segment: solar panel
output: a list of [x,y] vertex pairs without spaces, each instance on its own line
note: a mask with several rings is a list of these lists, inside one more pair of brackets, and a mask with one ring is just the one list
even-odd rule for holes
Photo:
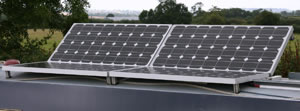
[[186,26],[182,25],[176,25],[173,30],[168,37],[166,41],[163,45],[161,50],[154,61],[153,66],[172,67],[189,68],[213,70],[240,71],[267,72],[271,73],[271,71],[275,69],[274,65],[280,59],[278,59],[282,53],[289,38],[290,27],[278,26],[280,27],[272,26],[204,26],[190,25]]
[[147,65],[157,48],[160,43],[170,27],[170,25],[147,25],[139,24],[141,25],[127,24],[75,24],[65,38],[62,43],[57,49],[49,61],[61,62],[84,63],[108,64],[131,65]]
[[263,78],[267,77],[274,72],[275,69],[287,43],[293,31],[293,28],[289,26],[233,26],[211,25],[174,25],[159,50],[158,54],[154,57],[153,61],[148,68],[141,68],[125,70],[114,72],[110,72],[110,77],[124,77],[135,78],[150,79],[173,80],[179,81],[200,82],[235,84],[251,81],[254,79]]
[[100,76],[107,77],[108,71],[125,69],[128,68],[133,68],[139,66],[147,66],[150,62],[155,53],[157,52],[158,48],[167,34],[172,25],[162,24],[123,24],[81,23],[75,23],[71,28],[57,48],[47,62],[34,63],[17,65],[13,66],[7,66],[2,69],[8,71],[34,72],[39,73],[69,74],[81,75],[85,75]]

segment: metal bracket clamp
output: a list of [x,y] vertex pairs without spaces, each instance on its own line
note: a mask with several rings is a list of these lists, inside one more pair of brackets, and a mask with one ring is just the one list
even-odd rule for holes
[[117,83],[117,78],[115,77],[111,77],[110,78],[109,73],[108,71],[108,76],[106,78],[107,84],[112,85],[116,85]]
[[111,85],[116,85],[117,83],[118,82],[116,77],[111,77]]
[[234,84],[233,87],[233,91],[236,95],[237,94],[241,91],[240,90],[239,84]]
[[109,85],[111,85],[111,81],[110,77],[106,77],[106,83]]
[[10,71],[5,71],[6,75],[6,77],[7,79],[12,78]]
[[108,85],[116,85],[117,83],[117,78],[113,77],[107,77],[106,80]]

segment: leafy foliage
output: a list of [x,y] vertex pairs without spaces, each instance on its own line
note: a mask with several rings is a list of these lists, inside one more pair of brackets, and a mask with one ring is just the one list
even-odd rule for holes
[[[12,58],[21,60],[21,62],[28,62],[46,60],[50,55],[54,49],[49,50],[45,50],[41,47],[46,44],[47,44],[47,40],[52,36],[55,29],[66,30],[70,26],[60,24],[72,24],[72,22],[80,21],[83,19],[88,20],[87,14],[86,14],[83,6],[87,3],[86,0],[66,0],[64,7],[59,0],[0,0],[0,13],[1,17],[0,24],[0,59],[4,60],[7,59],[12,59]],[[50,29],[49,33],[44,37],[40,37],[43,39],[30,39],[28,36],[28,29],[39,29],[46,29],[44,28]],[[71,13],[71,16],[63,16],[61,13],[66,11]]]
[[[193,22],[191,23],[198,24],[248,24],[248,18],[249,20],[252,16],[252,14],[250,11],[246,11],[239,8],[223,9],[221,9],[217,7],[213,7],[210,11],[206,12],[202,10],[199,8],[196,12],[198,13],[194,13]],[[199,7],[199,4],[197,3],[192,7],[193,11],[195,8],[195,7]]]
[[198,17],[199,18],[194,19],[193,23],[196,24],[212,24],[219,25],[226,24],[226,22],[225,17],[221,16],[220,13],[216,12],[209,12],[211,13],[206,13],[202,16]]
[[193,16],[200,16],[204,14],[205,12],[203,9],[202,11],[202,7],[205,5],[201,2],[197,2],[193,7],[192,5],[192,10]]
[[232,8],[228,9],[222,9],[221,12],[224,16],[224,17],[229,18],[248,18],[252,16],[251,12],[249,11],[244,10],[239,8]]
[[105,17],[115,17],[115,15],[111,13],[110,13]]
[[280,16],[281,15],[277,14],[264,10],[265,11],[262,11],[259,15],[255,17],[255,21],[254,19],[256,25],[278,25],[280,22]]
[[163,2],[158,5],[155,9],[155,10],[150,9],[149,11],[145,10],[140,14],[139,18],[141,22],[146,23],[150,23],[169,24],[187,24],[191,23],[192,19],[192,14],[189,12],[187,7],[183,4],[177,4],[172,0],[168,0],[165,2]]
[[62,16],[58,13],[62,11],[61,5],[59,0],[46,0],[42,1],[38,0],[2,0],[0,6],[0,11],[1,15],[5,15],[6,19],[0,22],[0,29],[1,27],[0,34],[0,49],[1,47],[0,59],[5,59],[14,58],[19,59],[23,62],[26,62],[38,60],[46,60],[50,52],[45,50],[40,47],[45,44],[46,44],[52,33],[50,30],[49,35],[40,40],[36,39],[32,40],[28,37],[27,29],[32,28],[34,29],[39,28],[43,28],[48,27],[53,28],[57,27],[57,23],[54,23],[54,21],[62,21]]
[[225,18],[217,13],[210,13],[207,17],[205,23],[208,24],[225,24]]
[[293,25],[294,29],[295,34],[296,33],[300,33],[300,17],[282,17],[280,23],[280,25]]
[[86,22],[90,21],[88,19],[88,14],[87,14],[85,9],[89,7],[89,2],[86,0],[64,0],[65,7],[64,11],[68,13],[67,17],[66,15],[65,17],[65,21],[62,28],[61,29],[64,35],[66,34],[69,29],[72,25],[74,23]]
[[54,22],[62,19],[60,13],[63,9],[61,3],[60,5],[60,0],[2,0],[0,6],[1,14],[6,15],[7,19],[6,23],[7,22],[11,22],[15,24],[21,25],[32,28],[43,28],[47,27],[53,28],[51,27],[55,27],[58,25]]
[[291,44],[294,46],[295,50],[292,49],[291,45],[288,46],[284,52],[284,53],[281,58],[280,63],[279,63],[275,72],[275,75],[282,75],[283,77],[287,77],[289,72],[300,72],[300,41],[295,41],[294,44]]
[[144,23],[156,23],[155,18],[154,12],[151,8],[149,11],[145,10],[143,10],[139,16],[140,21],[142,21]]
[[248,24],[248,21],[244,19],[238,18],[229,18],[227,19],[226,20],[226,24],[233,25],[244,25]]

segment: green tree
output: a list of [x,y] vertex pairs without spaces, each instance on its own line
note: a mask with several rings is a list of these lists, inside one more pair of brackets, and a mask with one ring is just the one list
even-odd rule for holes
[[229,18],[227,19],[226,20],[226,24],[235,25],[246,25],[247,24],[247,20],[246,20],[242,18]]
[[[0,58],[1,60],[12,59],[12,58],[21,60],[21,62],[29,62],[47,60],[53,50],[46,50],[41,47],[46,44],[47,44],[47,40],[51,37],[56,29],[63,30],[69,28],[65,25],[61,24],[71,23],[71,19],[74,22],[80,21],[84,17],[75,15],[72,13],[77,13],[83,8],[79,8],[81,3],[81,1],[78,5],[78,1],[69,2],[63,5],[60,0],[0,0],[0,13],[1,17],[0,26]],[[28,29],[47,29],[51,29],[46,37],[39,37],[43,39],[35,39],[29,38]],[[71,12],[71,16],[64,17],[61,13],[64,12]],[[74,0],[67,0],[72,1]],[[73,19],[76,18],[76,20]]]
[[156,23],[155,19],[155,15],[153,10],[151,8],[149,11],[145,10],[143,10],[139,16],[139,20],[143,23]]
[[63,4],[64,3],[65,4],[64,11],[68,13],[65,17],[65,23],[63,25],[62,29],[61,29],[64,35],[66,34],[69,29],[72,25],[74,23],[87,22],[89,21],[88,16],[88,14],[86,12],[86,8],[88,8],[90,6],[88,1],[86,0],[64,0]]
[[278,14],[276,14],[265,10],[263,11],[259,14],[256,16],[254,21],[256,25],[278,25],[280,22],[280,15]]
[[279,13],[283,16],[288,16],[290,14],[286,11],[283,11]]
[[115,17],[115,15],[111,13],[110,13],[105,17]]
[[204,19],[205,17],[205,24],[212,24],[219,25],[227,23],[226,22],[224,17],[217,13],[213,12],[211,13],[210,13],[206,15],[205,15]]
[[168,0],[165,2],[163,2],[158,5],[155,9],[155,10],[144,11],[140,14],[139,19],[144,23],[152,23],[169,24],[187,24],[191,23],[192,19],[192,15],[188,10],[188,9],[185,5],[181,4],[177,4],[172,0]]
[[140,14],[139,16],[139,20],[144,23],[147,23],[148,21],[148,11],[147,10],[143,10]]
[[193,16],[200,17],[198,16],[202,16],[205,12],[206,11],[202,10],[202,7],[205,5],[201,2],[198,2],[193,6],[192,7]]
[[226,24],[226,20],[222,12],[222,9],[221,9],[217,7],[213,7],[209,12],[206,12],[200,16],[193,17],[193,19],[192,23],[197,24],[212,24],[217,25],[222,24]]
[[253,16],[251,17],[255,17],[254,18],[260,14],[260,13],[264,11],[263,9],[255,9],[257,10],[253,10],[251,15]]
[[[50,38],[53,33],[53,30],[60,24],[62,20],[62,16],[60,14],[63,10],[60,0],[3,0],[0,3],[0,14],[7,18],[0,22],[0,50],[1,48],[0,55],[0,59],[4,60],[11,58],[19,59],[23,62],[35,61],[40,60],[46,60],[50,53],[50,51],[44,50],[42,47],[42,45],[46,44],[48,39]],[[35,29],[40,28],[50,28],[51,30],[48,35],[42,39],[29,39],[27,30],[31,28]]]
[[154,12],[154,10],[150,9],[148,13],[148,22],[146,23],[156,23],[156,19],[157,20],[156,16]]
[[247,18],[251,16],[251,12],[238,8],[232,8],[228,9],[222,9],[221,12],[226,18]]

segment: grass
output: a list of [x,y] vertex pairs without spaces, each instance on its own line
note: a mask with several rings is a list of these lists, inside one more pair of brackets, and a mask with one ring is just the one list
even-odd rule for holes
[[[47,44],[44,47],[46,50],[52,48],[53,44],[57,43],[56,44],[58,45],[63,38],[63,34],[59,31],[55,31],[51,38],[49,39]],[[40,39],[48,35],[49,33],[49,29],[41,30],[43,29],[39,29],[35,30],[32,29],[28,30],[29,37],[33,39]]]
[[296,41],[299,41],[300,43],[300,33],[295,33],[294,36],[295,39],[291,41],[289,41],[288,45],[290,46],[293,51],[297,50],[295,49],[295,45],[294,45]]

